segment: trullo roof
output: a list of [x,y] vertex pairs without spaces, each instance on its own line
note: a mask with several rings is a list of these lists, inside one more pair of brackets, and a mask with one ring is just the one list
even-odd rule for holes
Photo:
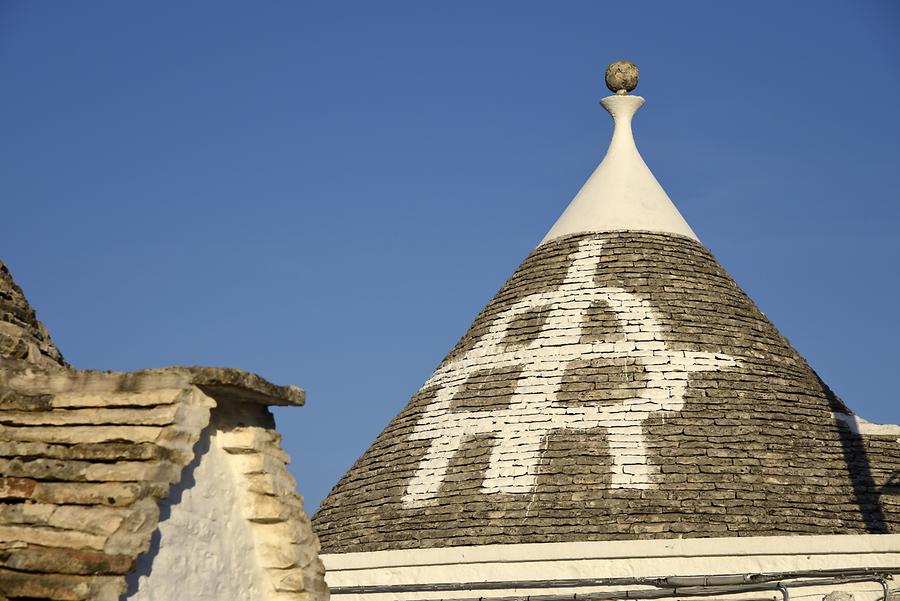
[[334,553],[489,544],[588,541],[622,539],[890,532],[900,524],[900,506],[892,477],[900,467],[900,428],[875,426],[854,418],[699,241],[638,154],[631,133],[631,119],[644,99],[618,94],[601,102],[617,122],[608,154],[539,246],[524,260],[429,379],[325,499],[313,520],[325,553]]

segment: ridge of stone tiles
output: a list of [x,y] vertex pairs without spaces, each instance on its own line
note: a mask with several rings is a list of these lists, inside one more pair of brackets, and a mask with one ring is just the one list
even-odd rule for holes
[[[265,412],[264,404],[301,404],[304,392],[296,387],[277,387],[250,373],[218,368],[174,368],[142,371],[130,374],[53,369],[41,370],[26,362],[6,360],[0,367],[0,595],[59,600],[117,601],[125,589],[125,575],[131,571],[139,554],[147,550],[159,518],[159,503],[194,457],[194,446],[210,420],[210,411],[218,403],[254,406]],[[236,431],[229,452],[270,457],[265,467],[281,462],[273,477],[248,468],[246,475],[260,491],[246,493],[251,496],[265,495],[266,478],[277,478],[269,487],[290,485],[276,433],[257,433],[249,438]],[[285,598],[301,599],[297,589],[310,583],[299,578],[314,560],[296,555],[297,562],[277,566],[281,590],[295,590]],[[294,531],[292,540],[302,540],[304,523],[288,497],[279,516],[251,516],[247,518]],[[282,553],[284,562],[293,557]]]
[[22,290],[15,282],[5,264],[0,260],[0,358],[19,359],[44,367],[63,366],[67,365],[61,353],[52,341],[48,331],[37,318],[34,310],[28,302]]
[[[574,235],[545,242],[530,254],[483,310],[435,372],[445,378],[423,387],[336,485],[312,518],[325,554],[469,545],[663,538],[896,532],[900,525],[900,446],[895,436],[857,436],[837,414],[850,413],[702,245],[692,238],[669,234],[623,231]],[[552,410],[563,407],[575,414],[595,405],[605,412],[644,394],[650,406],[661,377],[679,353],[734,358],[732,366],[687,373],[681,408],[648,411],[637,425],[633,419],[598,421],[589,429],[559,428],[539,437],[540,451],[533,489],[504,489],[501,478],[490,472],[500,439],[513,459],[528,458],[521,451],[536,442],[523,429],[510,436],[506,420],[518,385],[538,390],[554,377]],[[457,426],[464,434],[444,471],[431,472],[442,479],[435,497],[408,504],[411,483],[419,472],[433,442]],[[526,381],[516,358],[540,361],[564,355],[567,343],[590,359],[569,361],[560,374],[529,368]],[[581,323],[555,323],[557,342],[546,335],[554,311],[539,308],[544,300],[579,309]],[[574,264],[586,260],[595,266],[586,286],[565,288]],[[625,456],[624,467],[644,480],[614,482],[614,455]],[[436,403],[443,386],[453,386],[453,396],[439,407]],[[598,288],[607,299],[582,305]],[[453,363],[472,372],[449,373]],[[491,368],[491,352],[503,361]]]
[[285,466],[291,460],[280,444],[281,436],[275,429],[274,421],[269,415],[267,427],[243,425],[239,415],[232,414],[224,418],[231,421],[222,433],[222,447],[229,457],[239,480],[239,489],[244,491],[240,498],[241,512],[250,524],[256,544],[258,560],[268,577],[275,594],[269,597],[273,601],[300,601],[307,598],[322,599],[328,597],[324,577],[325,569],[318,555],[320,547],[293,477]]

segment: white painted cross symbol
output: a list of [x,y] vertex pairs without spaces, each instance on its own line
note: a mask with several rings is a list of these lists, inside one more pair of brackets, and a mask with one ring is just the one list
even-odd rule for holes
[[[620,288],[594,286],[601,241],[583,241],[578,247],[562,284],[552,292],[532,294],[515,303],[495,318],[488,330],[469,351],[441,366],[422,388],[437,387],[435,398],[425,410],[410,438],[431,442],[407,487],[402,503],[408,507],[423,506],[437,497],[451,461],[465,438],[477,434],[493,435],[489,464],[482,481],[482,493],[525,493],[534,490],[543,447],[552,431],[605,428],[612,462],[611,486],[621,488],[650,488],[654,469],[648,462],[642,423],[655,412],[681,410],[690,372],[711,371],[737,365],[738,361],[728,355],[671,349],[664,343],[662,330],[649,303]],[[632,357],[641,364],[647,379],[643,388],[634,390],[631,397],[612,403],[562,403],[557,398],[567,366],[573,361],[626,358]],[[474,373],[505,368],[521,370],[508,404],[502,408],[475,411],[450,409],[454,397]],[[589,321],[588,310],[598,302],[605,303],[617,318],[622,339],[615,342],[583,340],[582,333]],[[545,317],[539,337],[524,345],[509,345],[502,341],[514,320],[538,311]]]

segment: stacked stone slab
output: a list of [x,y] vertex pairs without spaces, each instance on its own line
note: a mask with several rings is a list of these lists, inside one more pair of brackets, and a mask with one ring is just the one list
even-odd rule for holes
[[[161,575],[152,569],[159,552],[160,509],[175,515],[178,503],[168,497],[175,487],[181,492],[193,486],[196,469],[210,452],[211,439],[222,451],[224,466],[234,486],[252,551],[246,561],[262,570],[252,600],[297,601],[328,598],[316,539],[286,464],[290,459],[282,449],[268,405],[303,405],[304,393],[300,388],[276,386],[241,370],[210,368],[172,368],[126,373],[84,371],[67,368],[22,295],[4,269],[2,332],[17,334],[17,342],[4,346],[0,362],[0,599],[41,599],[64,601],[115,601],[123,596],[150,601],[162,598],[141,580]],[[196,559],[184,556],[176,561],[189,565]]]
[[[863,436],[852,430],[848,409],[821,380],[702,245],[693,238],[666,233],[619,231],[568,235],[543,243],[522,263],[419,392],[332,490],[313,520],[326,554],[473,545],[696,537],[722,537],[895,532],[900,520],[900,446],[897,432]],[[463,435],[444,472],[425,474],[440,487],[416,497],[413,484],[443,434],[456,427]],[[532,441],[532,425],[558,412],[563,427],[537,430],[547,433]],[[531,466],[526,450],[536,442],[539,460]],[[515,403],[532,414],[524,416],[508,410]],[[696,364],[689,369],[678,368],[688,358]],[[513,461],[497,460],[506,451]],[[671,398],[681,388],[683,399]]]

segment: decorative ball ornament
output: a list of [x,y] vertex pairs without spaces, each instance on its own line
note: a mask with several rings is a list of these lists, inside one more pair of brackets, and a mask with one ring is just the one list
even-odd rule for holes
[[610,91],[620,95],[624,95],[636,88],[639,76],[639,70],[635,64],[627,61],[618,61],[608,65],[605,75],[606,85]]

